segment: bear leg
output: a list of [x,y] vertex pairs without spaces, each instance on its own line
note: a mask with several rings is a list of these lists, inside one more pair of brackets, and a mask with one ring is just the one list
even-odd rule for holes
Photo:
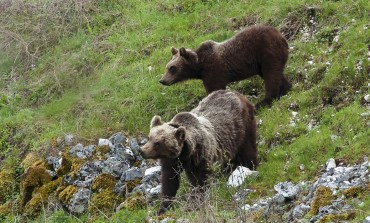
[[262,75],[264,80],[265,90],[265,98],[260,102],[256,104],[256,110],[264,106],[271,106],[273,100],[279,98],[280,96],[281,88],[283,81],[284,76],[283,75],[282,70],[276,70],[270,69],[269,67],[267,68],[262,69]]
[[162,169],[161,175],[162,191],[162,201],[160,205],[160,207],[157,213],[157,215],[161,215],[166,212],[165,211],[169,209],[172,203],[172,201],[176,194],[180,184],[180,174],[182,170],[181,166],[178,162],[170,161],[166,160],[168,161],[162,161],[161,169]]
[[220,90],[225,90],[226,88],[226,86],[229,82],[220,77],[219,77],[215,79],[205,79],[202,81],[204,86],[207,93],[208,94],[212,93],[213,91]]
[[239,148],[239,154],[241,165],[247,167],[251,170],[255,170],[257,168],[258,164],[257,155],[256,134],[256,124],[254,124],[254,126],[247,129],[246,134],[246,139],[244,144],[240,147]]
[[280,86],[280,87],[279,97],[286,95],[291,88],[292,88],[292,84],[287,80],[285,76],[282,77],[282,82]]

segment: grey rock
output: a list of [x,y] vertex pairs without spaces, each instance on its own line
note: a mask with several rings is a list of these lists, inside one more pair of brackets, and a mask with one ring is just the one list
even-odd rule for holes
[[370,223],[370,216],[367,216],[365,219],[365,223]]
[[139,146],[140,144],[140,146],[145,144],[148,140],[147,138],[141,138],[140,141]]
[[47,163],[50,165],[52,165],[54,170],[56,171],[60,168],[62,159],[58,157],[50,156],[46,158]]
[[108,139],[106,139],[100,138],[98,142],[98,146],[109,146],[111,149],[113,146],[112,142]]
[[57,175],[55,171],[47,170],[45,171],[54,179]]
[[129,145],[132,151],[135,155],[136,156],[142,157],[138,155],[140,154],[139,153],[140,147],[136,138],[132,138],[129,143]]
[[245,201],[243,200],[250,194],[254,192],[254,190],[248,189],[239,189],[233,196],[233,200],[239,202]]
[[79,188],[78,190],[73,196],[70,201],[70,203],[67,207],[70,212],[73,213],[78,214],[82,214],[88,207],[88,202],[90,198],[91,191],[89,189],[83,188]]
[[112,175],[116,178],[119,178],[122,174],[124,172],[129,168],[129,164],[126,162],[116,157],[109,157],[109,158],[103,161],[102,166],[103,166],[102,171],[103,173],[107,173]]
[[243,184],[244,181],[249,177],[253,177],[258,176],[258,172],[256,171],[252,171],[248,168],[243,166],[238,166],[232,173],[229,177],[228,180],[227,185],[233,187],[237,187]]
[[110,142],[114,145],[123,144],[125,142],[126,138],[121,132],[116,132],[118,133],[113,134],[109,139]]
[[120,180],[125,182],[133,180],[138,178],[142,178],[143,177],[143,173],[142,170],[136,167],[132,167],[134,168],[129,169],[123,173],[120,179]]
[[326,206],[320,207],[318,213],[319,216],[322,216],[332,214],[336,214],[338,213],[334,208],[332,205],[328,205]]
[[290,182],[281,182],[274,186],[274,189],[285,198],[289,200],[291,200],[295,198],[299,192],[299,187]]
[[66,134],[68,135],[65,135],[64,139],[64,143],[66,146],[70,146],[74,144],[75,142],[75,136],[71,134]]
[[292,215],[293,219],[299,219],[303,218],[306,213],[310,210],[310,206],[304,204],[300,204],[298,205],[293,208]]
[[330,169],[334,169],[336,166],[335,159],[331,158],[326,162],[326,170],[329,171]]
[[84,147],[80,142],[79,144],[77,144],[70,149],[69,154],[73,157],[77,157],[83,159],[85,159],[92,156],[92,154],[96,147],[95,145],[92,145]]

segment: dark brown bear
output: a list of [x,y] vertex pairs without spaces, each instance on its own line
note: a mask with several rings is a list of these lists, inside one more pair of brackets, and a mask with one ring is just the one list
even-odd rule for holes
[[179,175],[184,169],[191,184],[191,185],[202,191],[211,172],[211,165],[217,161],[222,164],[225,168],[230,164],[233,169],[240,165],[245,166],[251,169],[255,169],[258,164],[257,158],[255,108],[244,96],[238,93],[223,90],[219,90],[212,93],[202,100],[198,106],[189,112],[182,112],[176,115],[170,122],[162,123],[160,116],[154,116],[151,122],[148,142],[141,148],[140,153],[146,159],[159,159],[161,166],[162,200],[158,214],[163,214],[169,207],[179,187]]
[[257,108],[266,105],[271,105],[272,100],[284,95],[290,90],[291,85],[284,76],[283,71],[288,58],[288,45],[286,39],[274,28],[270,26],[253,26],[253,27],[245,29],[226,41],[219,43],[212,41],[204,41],[195,51],[181,47],[180,50],[172,47],[172,58],[166,67],[166,72],[159,82],[165,85],[171,85],[175,83],[189,79],[201,79],[208,94],[216,90],[225,89],[227,84],[245,79],[258,74],[264,79],[265,89],[265,96],[264,100],[256,105]]

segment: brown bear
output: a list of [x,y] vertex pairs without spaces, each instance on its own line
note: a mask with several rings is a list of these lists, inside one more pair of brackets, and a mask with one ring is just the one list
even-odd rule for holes
[[195,50],[186,49],[182,47],[178,50],[172,47],[172,58],[166,66],[166,72],[159,81],[164,85],[169,85],[189,79],[201,79],[208,94],[216,90],[225,89],[227,84],[245,79],[258,74],[263,78],[265,86],[265,97],[263,101],[257,103],[256,108],[266,105],[270,106],[272,100],[284,95],[291,89],[291,85],[288,80],[284,77],[283,71],[288,59],[288,44],[285,38],[274,27],[261,25],[244,29],[230,39],[220,43],[209,40],[204,42]]
[[255,110],[254,106],[241,94],[235,92],[219,90],[212,93],[202,100],[197,107],[189,112],[181,112],[174,116],[172,120],[166,123],[162,123],[160,116],[153,116],[150,126],[150,131],[148,141],[140,150],[142,157],[146,159],[159,159],[161,166],[162,200],[159,210],[157,214],[163,214],[169,207],[179,187],[179,175],[184,170],[192,186],[202,191],[211,172],[211,166],[216,162],[220,163],[226,169],[231,166],[231,170],[240,165],[253,169],[257,167],[256,129]]

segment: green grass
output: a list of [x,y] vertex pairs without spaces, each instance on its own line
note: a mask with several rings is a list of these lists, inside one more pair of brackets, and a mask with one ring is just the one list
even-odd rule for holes
[[[313,0],[308,2],[276,0],[272,1],[234,1],[232,5],[227,1],[197,1],[193,0],[141,1],[83,1],[84,8],[75,5],[75,1],[66,1],[62,4],[53,6],[49,1],[26,1],[16,0],[12,10],[1,11],[0,28],[0,66],[0,156],[0,166],[11,168],[12,159],[30,150],[43,151],[52,140],[67,133],[72,133],[81,139],[94,141],[99,137],[108,137],[112,132],[121,131],[133,136],[148,134],[150,118],[157,113],[166,121],[178,112],[192,109],[206,94],[200,81],[190,81],[169,87],[162,86],[158,82],[171,55],[170,50],[171,46],[195,48],[203,41],[210,39],[221,41],[232,36],[237,29],[255,23],[270,24],[278,28],[309,29],[309,7],[315,7],[315,32],[307,39],[299,32],[291,37],[289,61],[285,73],[294,85],[292,91],[268,109],[258,111],[257,120],[263,120],[258,129],[259,155],[261,162],[259,178],[250,182],[245,186],[257,188],[259,194],[271,194],[273,185],[284,180],[298,181],[312,179],[319,174],[319,167],[330,157],[343,159],[348,163],[355,163],[369,153],[370,119],[360,113],[370,112],[361,102],[361,98],[369,92],[369,61],[367,57],[370,35],[369,4],[366,0],[350,1],[325,1]],[[247,94],[254,88],[260,93],[257,98],[251,99],[254,104],[263,98],[263,82],[257,77],[231,85],[231,89]],[[26,2],[34,7],[20,13],[15,13]],[[293,103],[297,104],[295,119],[289,107]],[[52,217],[65,218],[59,212]],[[298,168],[302,164],[306,167],[303,172]],[[65,222],[74,221],[71,216]],[[368,207],[369,195],[365,199]],[[295,126],[289,125],[293,119]],[[51,19],[38,19],[45,16]]]

